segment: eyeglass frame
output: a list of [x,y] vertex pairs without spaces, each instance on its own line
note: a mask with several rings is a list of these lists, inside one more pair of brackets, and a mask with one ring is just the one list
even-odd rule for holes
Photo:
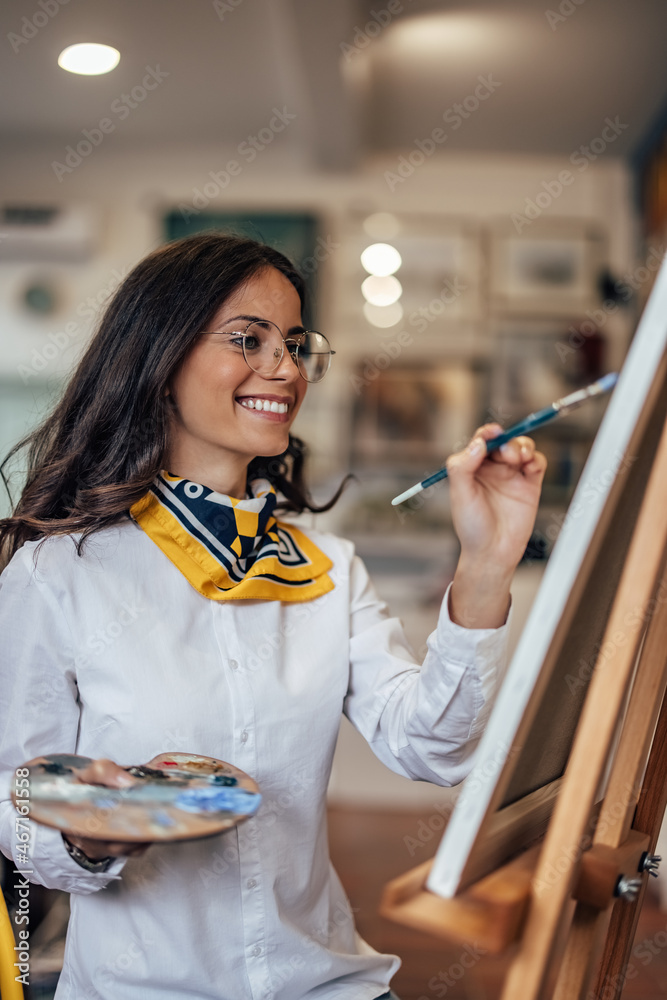
[[[329,370],[332,358],[337,352],[332,349],[327,337],[319,331],[302,329],[295,337],[302,337],[310,333],[315,333],[324,339],[329,347],[329,363],[326,370],[320,379],[314,380],[306,378],[298,363],[298,357],[299,343],[292,337],[285,338],[278,325],[272,321],[258,317],[249,321],[244,330],[202,331],[200,335],[218,335],[237,336],[245,338],[250,327],[261,323],[269,324],[277,330],[282,340],[282,347],[280,356],[270,374],[276,371],[284,358],[284,351],[286,346],[291,359],[295,365],[300,376],[309,384],[316,384],[324,379]],[[266,377],[255,370],[247,359],[244,339],[242,345],[242,349],[244,360],[249,368],[261,377]],[[289,344],[295,344],[294,354],[289,348]]]

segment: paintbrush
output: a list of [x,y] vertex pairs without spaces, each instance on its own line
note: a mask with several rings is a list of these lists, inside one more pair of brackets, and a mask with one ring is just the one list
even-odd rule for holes
[[[496,450],[514,438],[531,432],[549,422],[579,406],[588,399],[609,392],[616,384],[619,373],[609,373],[587,387],[576,391],[554,402],[550,406],[531,414],[512,427],[486,442],[487,453]],[[448,474],[446,466],[421,482],[416,484],[390,501],[394,506],[403,502],[432,485],[446,478]]]

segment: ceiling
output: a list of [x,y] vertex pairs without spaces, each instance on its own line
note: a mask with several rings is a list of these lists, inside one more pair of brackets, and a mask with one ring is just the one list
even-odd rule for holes
[[[667,100],[667,61],[664,57],[667,16],[665,0],[346,0],[66,0],[3,0],[0,16],[5,52],[0,68],[0,138],[24,146],[34,143],[76,143],[105,117],[113,121],[117,144],[132,146],[219,141],[233,147],[270,124],[276,108],[291,115],[281,137],[316,168],[352,169],[369,153],[400,150],[425,141],[438,129],[438,149],[570,155],[593,141],[596,155],[631,155],[646,138]],[[88,39],[114,44],[122,53],[119,68],[102,77],[78,77],[57,68],[56,57],[66,45]],[[161,81],[151,90],[141,89],[149,67]],[[139,100],[124,102],[133,90]]]

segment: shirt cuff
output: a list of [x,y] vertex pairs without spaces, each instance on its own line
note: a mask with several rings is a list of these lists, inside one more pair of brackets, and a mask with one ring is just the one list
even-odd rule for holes
[[[32,832],[29,855],[26,862],[17,867],[18,874],[23,874],[31,881],[37,881],[48,888],[54,888],[77,894],[89,894],[105,887],[109,882],[120,878],[120,873],[128,859],[123,857],[115,859],[106,871],[102,873],[87,872],[70,856],[66,849],[60,830],[31,822]],[[31,878],[31,871],[36,877]]]
[[474,665],[480,678],[484,700],[487,704],[495,693],[506,668],[509,625],[512,612],[511,606],[505,623],[497,628],[476,629],[464,627],[452,621],[449,612],[449,597],[452,584],[450,583],[443,599],[437,627],[434,637],[437,650],[443,660],[464,665]]

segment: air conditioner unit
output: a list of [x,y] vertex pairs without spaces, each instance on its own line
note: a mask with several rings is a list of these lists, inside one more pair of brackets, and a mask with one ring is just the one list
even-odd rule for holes
[[88,260],[96,247],[98,231],[98,217],[94,207],[83,205],[27,205],[18,203],[0,205],[0,261],[15,262],[19,261],[76,263]]

